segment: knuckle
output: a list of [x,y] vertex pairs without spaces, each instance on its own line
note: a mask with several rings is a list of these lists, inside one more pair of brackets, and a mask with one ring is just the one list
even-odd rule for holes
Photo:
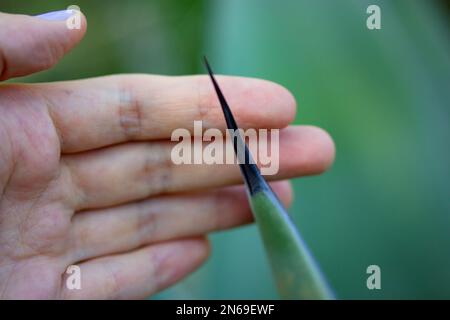
[[120,128],[121,128],[124,135],[128,140],[132,140],[137,138],[141,135],[142,131],[143,106],[137,98],[129,82],[130,81],[122,81],[119,87],[118,94],[119,103],[118,104],[118,116]]

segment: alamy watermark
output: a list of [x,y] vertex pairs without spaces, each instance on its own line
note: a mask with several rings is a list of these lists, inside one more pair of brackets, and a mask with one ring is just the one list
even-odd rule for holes
[[[177,165],[186,164],[205,164],[209,165],[218,164],[231,164],[258,163],[262,175],[275,175],[279,169],[279,129],[250,129],[226,130],[225,136],[221,130],[214,128],[210,128],[204,131],[202,121],[194,121],[193,128],[193,134],[187,129],[183,128],[179,128],[173,131],[171,137],[171,141],[178,142],[172,149],[171,154],[171,159],[173,163]],[[244,143],[247,143],[251,155],[245,153]],[[236,141],[236,156],[233,141]]]
[[81,12],[79,6],[75,5],[70,5],[66,10],[70,15],[66,20],[66,25],[69,30],[77,29],[81,29]]
[[380,290],[381,288],[381,268],[377,265],[369,265],[366,270],[366,273],[370,275],[367,279],[366,284],[366,285],[369,290],[373,290],[375,289]]
[[81,269],[79,266],[75,265],[70,265],[66,270],[66,274],[68,274],[68,276],[66,280],[66,285],[67,289],[72,290],[81,290]]
[[369,30],[380,30],[381,28],[381,10],[379,6],[377,5],[370,5],[367,7],[366,14],[370,14],[367,19],[366,21],[366,25]]

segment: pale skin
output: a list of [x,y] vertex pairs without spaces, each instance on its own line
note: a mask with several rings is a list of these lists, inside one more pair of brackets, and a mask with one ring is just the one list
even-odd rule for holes
[[[225,130],[225,122],[211,83],[206,76],[167,77],[167,76],[142,75],[117,75],[82,80],[35,84],[0,83],[0,298],[80,299],[120,299],[145,298],[179,281],[200,266],[208,256],[210,249],[206,237],[208,233],[250,223],[253,219],[247,202],[238,168],[232,165],[173,165],[170,159],[170,133],[177,128],[191,128],[194,120],[203,120],[203,126]],[[274,189],[287,206],[293,200],[288,178],[321,173],[330,166],[334,158],[334,145],[328,134],[321,129],[310,126],[288,126],[295,116],[296,103],[290,92],[278,85],[265,80],[218,76],[218,80],[241,128],[280,128],[280,169],[278,174],[270,177]],[[0,81],[51,68],[82,39],[86,29],[85,17],[80,30],[67,30],[64,22],[44,21],[33,17],[0,13]],[[82,269],[82,290],[68,290],[65,284],[67,266],[76,264]]]

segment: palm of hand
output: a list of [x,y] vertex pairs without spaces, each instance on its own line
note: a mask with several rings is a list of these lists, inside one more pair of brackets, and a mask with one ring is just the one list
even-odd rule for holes
[[[30,85],[0,84],[0,298],[143,298],[176,282],[197,268],[207,257],[209,249],[205,234],[251,222],[252,218],[243,187],[229,186],[242,182],[236,166],[222,166],[219,171],[215,166],[174,166],[170,160],[170,133],[178,127],[190,128],[194,120],[203,120],[208,126],[225,130],[225,125],[217,99],[208,78],[200,76],[168,77],[141,75],[122,75],[74,81]],[[231,92],[229,102],[238,121],[245,128],[283,128],[280,133],[280,172],[271,179],[283,179],[322,172],[333,162],[334,146],[329,136],[320,129],[308,126],[287,126],[295,114],[295,101],[287,89],[263,80],[232,77],[217,77],[223,90]],[[0,14],[0,80],[28,74],[51,67],[82,38],[86,27],[84,19],[81,30],[67,30],[64,21],[44,21],[30,16]],[[82,290],[72,290],[65,285],[67,266],[78,264],[81,270]],[[290,185],[286,180],[272,184],[274,189],[286,205],[291,201]],[[9,40],[11,33],[17,36]]]

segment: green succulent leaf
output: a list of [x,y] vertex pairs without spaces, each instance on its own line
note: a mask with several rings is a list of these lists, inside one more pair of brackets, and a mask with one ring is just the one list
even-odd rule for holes
[[[259,227],[280,295],[285,299],[332,299],[333,295],[307,248],[289,217],[286,210],[261,174],[253,159],[249,150],[241,136],[232,134],[234,150],[237,157],[244,155],[243,159],[239,159],[239,164],[247,189],[250,204],[257,223]],[[238,127],[230,108],[214,76],[210,66],[205,56],[204,61],[222,108],[228,129],[235,132]]]
[[271,190],[263,190],[253,194],[249,197],[252,210],[260,232],[272,270],[280,296],[285,299],[332,299],[333,295],[322,274],[319,268],[316,264],[307,247],[287,213],[279,201],[275,196]]

